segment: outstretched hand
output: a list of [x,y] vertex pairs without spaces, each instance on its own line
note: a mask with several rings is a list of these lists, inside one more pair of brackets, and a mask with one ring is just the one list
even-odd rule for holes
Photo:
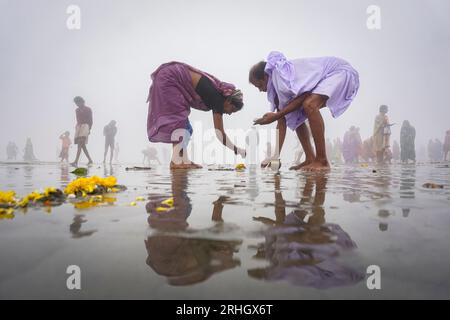
[[261,118],[254,120],[254,124],[257,125],[257,124],[262,125],[270,124],[271,123],[278,120],[279,119],[279,115],[277,113],[271,112],[269,113],[267,113]]

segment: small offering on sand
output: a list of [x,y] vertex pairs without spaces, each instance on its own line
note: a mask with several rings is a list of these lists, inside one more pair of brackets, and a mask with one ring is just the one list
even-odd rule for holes
[[235,168],[236,171],[241,171],[246,169],[246,168],[245,164],[241,163],[240,163],[236,165]]
[[432,183],[427,183],[423,184],[424,189],[425,188],[436,189],[443,189],[444,187],[443,185]]

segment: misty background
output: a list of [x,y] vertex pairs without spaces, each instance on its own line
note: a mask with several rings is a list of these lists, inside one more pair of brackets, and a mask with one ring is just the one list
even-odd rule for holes
[[[402,120],[409,120],[417,130],[416,149],[425,146],[430,138],[443,140],[445,131],[450,129],[450,110],[447,96],[450,70],[450,0],[418,0],[375,1],[353,0],[276,1],[138,0],[126,1],[114,0],[0,0],[0,101],[1,105],[0,160],[4,160],[7,142],[14,141],[19,147],[18,161],[22,159],[26,138],[32,138],[36,157],[43,161],[58,161],[59,135],[69,129],[73,141],[76,108],[72,98],[80,94],[93,111],[94,124],[89,139],[88,148],[95,162],[102,161],[104,144],[103,127],[112,120],[117,120],[118,132],[116,140],[120,145],[119,161],[142,162],[141,151],[149,145],[146,132],[147,107],[146,100],[150,83],[150,75],[160,64],[174,60],[185,62],[214,75],[224,81],[233,83],[244,92],[244,110],[231,116],[224,115],[225,128],[250,128],[253,119],[269,111],[266,95],[248,83],[248,71],[253,64],[264,59],[271,50],[282,51],[289,59],[317,56],[337,56],[348,60],[360,74],[360,91],[348,110],[339,119],[333,119],[326,108],[323,112],[327,138],[343,137],[345,131],[352,125],[359,126],[364,140],[372,134],[374,120],[380,104],[388,104],[390,122],[395,124],[391,141],[398,140]],[[381,9],[381,30],[369,30],[366,25],[368,5],[378,5]],[[81,10],[81,30],[69,30],[65,24],[69,16],[66,12],[68,5],[78,5]],[[204,128],[213,128],[211,113],[193,110],[190,117],[192,122],[201,121]],[[286,145],[281,157],[289,161],[293,158],[297,139],[294,133],[288,132]],[[71,147],[70,160],[74,159],[76,147]],[[161,154],[165,145],[155,144]]]

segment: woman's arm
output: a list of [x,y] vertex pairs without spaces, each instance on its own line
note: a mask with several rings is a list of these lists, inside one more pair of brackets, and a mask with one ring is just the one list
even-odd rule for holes
[[233,144],[226,134],[223,125],[223,115],[219,113],[213,113],[213,119],[216,135],[216,136],[224,146],[225,146],[231,150],[236,154],[241,154],[241,156],[245,157],[245,150],[237,147]]

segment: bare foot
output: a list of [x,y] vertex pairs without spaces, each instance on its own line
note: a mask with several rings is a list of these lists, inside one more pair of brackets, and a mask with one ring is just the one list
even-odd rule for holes
[[200,165],[196,164],[192,162],[186,163],[174,164],[176,163],[172,162],[170,164],[170,168],[171,170],[182,169],[200,169],[203,167]]
[[73,162],[69,164],[74,167],[78,167],[78,166],[77,162]]
[[321,160],[323,161],[317,160],[315,160],[310,164],[303,167],[302,170],[307,171],[320,171],[329,170],[330,168],[330,166],[327,160]]
[[306,161],[305,161],[299,164],[300,165],[292,166],[288,169],[290,170],[298,170],[306,166],[311,164],[312,163],[314,162],[312,160],[308,160]]

